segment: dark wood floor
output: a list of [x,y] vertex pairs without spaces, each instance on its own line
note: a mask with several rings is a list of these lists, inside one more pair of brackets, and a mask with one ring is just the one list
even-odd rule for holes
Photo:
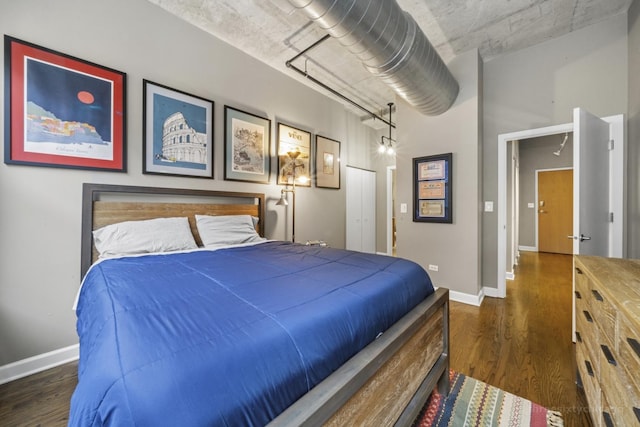
[[551,409],[561,411],[567,427],[591,426],[586,400],[583,393],[575,384],[575,352],[571,337],[572,275],[572,256],[529,252],[523,252],[516,273],[516,280],[507,282],[507,299],[485,298],[481,308],[452,302],[450,313],[450,338],[451,368]]
[[[547,407],[561,411],[567,427],[590,426],[585,398],[574,384],[575,374],[574,349],[571,340],[571,300],[572,256],[530,253],[523,253],[515,281],[508,282],[506,299],[485,298],[481,308],[452,302],[450,315],[451,341],[451,368]],[[77,363],[71,363],[57,368],[0,386],[0,426],[66,426],[70,397],[77,381],[76,373]]]

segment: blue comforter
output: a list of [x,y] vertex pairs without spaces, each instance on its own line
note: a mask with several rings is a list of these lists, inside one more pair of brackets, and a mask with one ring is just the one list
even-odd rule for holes
[[105,260],[91,268],[84,281],[77,308],[77,329],[80,339],[79,381],[71,402],[69,426],[214,426],[264,425],[302,396],[434,291],[427,273],[415,263],[401,259],[335,249],[276,242],[268,242],[253,246]]

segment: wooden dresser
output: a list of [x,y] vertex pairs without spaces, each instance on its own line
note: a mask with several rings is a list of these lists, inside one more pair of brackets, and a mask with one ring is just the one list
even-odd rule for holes
[[595,426],[640,426],[640,260],[605,258],[590,256],[575,256],[575,276],[576,336],[576,358],[579,375],[589,404],[591,416]]

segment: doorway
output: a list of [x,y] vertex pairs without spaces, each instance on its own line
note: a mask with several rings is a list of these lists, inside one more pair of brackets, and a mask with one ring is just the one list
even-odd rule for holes
[[[506,285],[507,265],[513,265],[513,259],[509,259],[507,248],[507,236],[511,229],[510,221],[507,221],[507,182],[508,146],[514,141],[542,136],[563,134],[574,131],[574,122],[565,124],[521,131],[498,135],[498,207],[497,230],[497,288],[484,287],[485,295],[492,297],[506,298]],[[609,241],[612,252],[609,256],[618,257],[624,257],[625,248],[624,217],[625,162],[624,157],[624,115],[609,116],[602,119],[609,124],[610,152],[609,201],[611,209],[611,218],[615,218],[610,227]],[[580,167],[574,160],[574,168]],[[576,114],[579,109],[574,109],[574,119]],[[574,215],[580,211],[574,209]],[[574,228],[576,224],[574,219]]]
[[388,256],[396,256],[396,225],[395,204],[396,184],[395,186],[396,174],[396,166],[387,166],[387,185],[386,216],[387,220],[386,229],[386,252]]

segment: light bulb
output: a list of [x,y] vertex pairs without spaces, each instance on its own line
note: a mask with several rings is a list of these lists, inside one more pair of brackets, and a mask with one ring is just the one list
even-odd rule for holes
[[390,155],[394,155],[395,153],[394,147],[390,146],[386,149],[387,154]]
[[380,144],[379,149],[378,148],[379,153],[385,153],[386,149],[386,147],[382,144]]

